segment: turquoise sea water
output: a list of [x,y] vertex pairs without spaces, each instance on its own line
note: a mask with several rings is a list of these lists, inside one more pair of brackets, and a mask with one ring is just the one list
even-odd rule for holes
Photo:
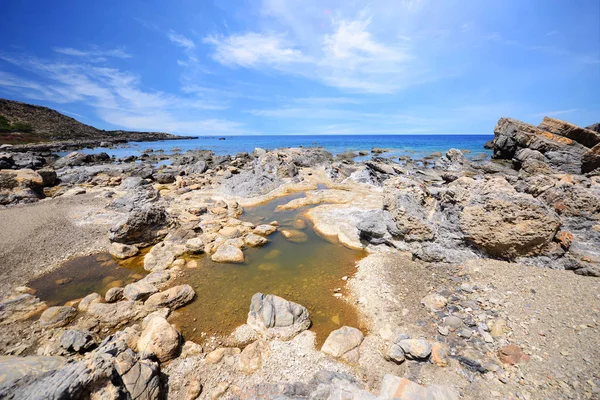
[[188,150],[201,149],[212,150],[218,155],[235,154],[242,152],[251,152],[257,147],[268,149],[288,147],[322,147],[334,154],[338,154],[348,150],[354,151],[369,150],[374,147],[392,149],[383,155],[387,157],[404,156],[406,155],[416,159],[421,158],[435,152],[445,152],[451,148],[466,150],[466,156],[473,157],[482,153],[491,154],[489,150],[484,149],[483,145],[489,140],[493,138],[493,135],[344,135],[299,135],[297,136],[232,136],[220,141],[218,137],[201,137],[197,139],[187,140],[148,142],[134,142],[112,149],[107,148],[85,149],[88,153],[103,151],[112,156],[121,157],[140,154],[148,149],[163,150],[167,153],[175,151],[184,152]]

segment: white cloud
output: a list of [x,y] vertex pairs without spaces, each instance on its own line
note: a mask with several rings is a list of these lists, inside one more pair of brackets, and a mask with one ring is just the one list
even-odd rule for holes
[[578,109],[565,109],[563,110],[556,110],[537,113],[533,115],[535,117],[542,118],[546,116],[553,117],[559,116],[567,114],[571,114],[578,111]]
[[302,63],[308,61],[301,51],[293,48],[288,44],[284,34],[269,34],[255,33],[252,32],[244,34],[227,36],[209,36],[205,38],[205,42],[216,46],[216,50],[212,57],[222,64],[230,66],[235,65],[246,67],[259,67],[262,65],[282,66],[287,64]]
[[195,48],[195,43],[190,39],[183,35],[179,34],[172,30],[167,35],[171,42],[172,42],[178,46],[185,48],[187,50],[191,50]]
[[237,134],[249,132],[239,123],[211,117],[201,117],[207,111],[217,111],[229,108],[227,103],[207,95],[201,97],[195,94],[183,96],[157,91],[143,89],[143,84],[138,76],[115,68],[101,67],[91,64],[57,62],[29,57],[15,57],[0,55],[0,59],[22,68],[38,76],[39,80],[21,78],[15,75],[0,71],[0,86],[7,90],[18,91],[19,95],[33,99],[65,104],[70,103],[80,103],[92,106],[98,116],[106,122],[125,129],[147,130],[154,131],[158,130],[176,133],[197,134]]
[[92,62],[102,62],[107,60],[107,58],[118,58],[125,59],[130,58],[133,56],[122,49],[101,50],[95,47],[89,50],[82,50],[69,47],[59,47],[54,49],[55,52],[66,55],[76,57],[80,57]]

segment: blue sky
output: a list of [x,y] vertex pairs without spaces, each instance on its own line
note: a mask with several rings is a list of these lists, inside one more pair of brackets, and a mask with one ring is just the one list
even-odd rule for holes
[[342,0],[177,0],[29,1],[13,0],[3,2],[0,29],[0,97],[49,106],[99,128],[163,131],[202,135],[273,134],[370,134],[491,133],[499,117],[509,116],[537,124],[545,114],[583,125],[600,121],[600,4],[597,0],[382,0],[378,1]]

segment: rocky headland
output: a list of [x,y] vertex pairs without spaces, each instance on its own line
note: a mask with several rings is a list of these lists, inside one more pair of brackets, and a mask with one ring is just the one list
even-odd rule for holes
[[[419,159],[386,159],[384,149],[369,149],[359,154],[373,156],[367,161],[356,162],[354,152],[334,156],[321,149],[276,149],[222,156],[204,150],[168,155],[152,152],[120,159],[74,152],[59,158],[50,150],[21,152],[7,147],[0,155],[0,257],[3,261],[0,318],[0,398],[261,399],[591,399],[600,397],[600,133],[547,117],[538,127],[503,117],[495,128],[491,159],[466,156],[457,149]],[[274,243],[279,236],[300,246],[307,241],[307,228],[336,245],[355,250],[359,256],[353,273],[331,283],[331,299],[342,300],[359,314],[360,322],[351,327],[340,322],[321,340],[315,335],[317,316],[302,304],[302,292],[293,302],[287,295],[260,290],[247,298],[247,319],[227,335],[208,332],[193,342],[179,327],[179,321],[203,319],[185,312],[200,294],[195,283],[186,281],[187,271],[203,269],[202,260],[245,268],[257,248]],[[29,281],[61,270],[64,260],[109,252],[115,262],[136,264],[141,271],[131,280],[56,305],[39,297]],[[259,223],[247,220],[244,210],[297,193],[302,194],[278,205],[276,211],[296,210],[302,218],[279,222],[277,213]],[[55,284],[69,285],[68,275]]]

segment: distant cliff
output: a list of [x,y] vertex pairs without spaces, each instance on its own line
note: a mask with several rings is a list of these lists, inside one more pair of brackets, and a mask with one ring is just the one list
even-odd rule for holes
[[183,137],[166,133],[156,132],[105,131],[82,123],[73,118],[62,114],[50,108],[4,99],[0,99],[0,144],[18,144],[52,142],[76,142],[82,144],[93,144],[97,142],[150,141],[160,140],[179,139]]

